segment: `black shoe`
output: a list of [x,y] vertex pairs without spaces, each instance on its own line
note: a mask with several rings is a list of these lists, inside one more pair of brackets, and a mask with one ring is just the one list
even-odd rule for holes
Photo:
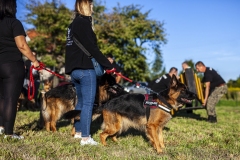
[[217,118],[214,116],[208,116],[208,122],[213,123],[217,123]]

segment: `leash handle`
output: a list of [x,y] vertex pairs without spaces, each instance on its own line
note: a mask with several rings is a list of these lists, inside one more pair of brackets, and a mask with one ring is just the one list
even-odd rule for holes
[[46,68],[44,63],[40,62],[39,63],[39,67],[35,67],[32,65],[34,69],[38,70],[42,70],[43,69],[49,72],[54,75],[58,76],[59,78],[64,79],[65,77],[58,74]]
[[[32,71],[34,69],[38,71],[43,69],[47,71],[56,76],[57,76],[62,79],[65,79],[65,77],[58,74],[46,68],[44,63],[40,62],[39,63],[39,67],[34,67],[33,64],[30,68],[30,75],[29,79],[28,92],[28,99],[31,100],[34,98],[35,89],[34,80],[33,74]],[[32,93],[31,90],[31,86],[32,88]]]
[[[34,67],[33,64],[30,68],[30,69],[29,73],[30,72],[29,76],[30,74],[29,78],[28,91],[28,98],[30,102],[34,97],[35,87],[34,82],[34,78],[32,72],[32,71]],[[31,91],[31,86],[32,88],[32,94]]]

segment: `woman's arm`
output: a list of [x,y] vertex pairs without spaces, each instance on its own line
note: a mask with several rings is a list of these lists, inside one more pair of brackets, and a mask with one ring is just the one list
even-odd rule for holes
[[34,67],[38,67],[39,65],[39,61],[38,63],[37,59],[32,52],[29,47],[26,41],[25,36],[21,35],[19,36],[17,36],[14,38],[17,46],[21,53],[24,55],[33,63]]

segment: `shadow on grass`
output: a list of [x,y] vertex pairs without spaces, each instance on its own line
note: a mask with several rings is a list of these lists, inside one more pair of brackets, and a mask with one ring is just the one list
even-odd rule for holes
[[36,131],[40,131],[42,129],[40,128],[39,128],[37,124],[38,124],[38,120],[34,120],[30,122],[30,123],[22,125],[18,127],[16,127],[17,132],[15,133],[19,134],[23,134],[21,133],[26,132],[26,130]]
[[179,111],[175,114],[174,115],[173,117],[179,117],[190,118],[195,119],[201,121],[205,121],[208,119],[205,117],[201,117],[201,115],[199,114],[193,113],[195,112],[189,113],[185,112],[187,111],[181,110],[183,111]]

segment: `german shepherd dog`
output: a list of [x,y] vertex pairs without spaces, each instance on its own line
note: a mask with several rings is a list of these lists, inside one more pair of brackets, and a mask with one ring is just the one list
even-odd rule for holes
[[[57,130],[56,128],[56,124],[58,120],[62,117],[64,117],[67,119],[76,118],[74,117],[79,116],[75,119],[79,119],[80,111],[75,110],[75,107],[77,102],[77,98],[76,91],[73,84],[69,83],[70,84],[65,84],[61,86],[56,87],[45,93],[43,91],[42,93],[41,114],[43,118],[45,125],[46,130],[55,132]],[[108,74],[104,74],[99,80],[98,78],[98,84],[96,96],[95,101],[95,106],[94,108],[101,105],[105,103],[110,99],[117,96],[122,93],[124,92],[124,91],[123,87],[117,84],[116,83],[115,79],[112,75]],[[72,132],[72,136],[75,132],[75,129],[73,127]]]
[[[23,110],[25,109],[30,110],[34,110],[38,109],[38,107],[36,103],[34,98],[31,100],[28,99],[28,91],[27,89],[23,87],[22,90],[22,91],[18,100],[17,106],[17,110]],[[52,87],[52,81],[50,80],[44,80],[43,83],[43,87],[42,92],[46,92],[50,90]]]
[[[163,141],[163,136],[162,134],[163,128],[166,124],[171,118],[170,110],[172,109],[176,110],[184,104],[188,102],[188,103],[195,98],[195,95],[187,90],[186,86],[177,80],[177,79],[174,75],[171,80],[169,89],[168,94],[165,99],[169,104],[168,106],[161,101],[162,97],[158,95],[152,95],[156,103],[157,101],[157,107],[153,108],[150,108],[149,117],[146,116],[147,112],[146,108],[144,106],[145,96],[142,94],[126,94],[110,100],[103,106],[102,111],[103,118],[102,129],[103,131],[100,135],[100,140],[103,145],[107,145],[106,141],[107,137],[111,136],[113,141],[117,141],[117,135],[121,134],[121,132],[126,131],[131,127],[141,131],[144,131],[150,142],[157,151],[157,153],[161,153],[163,148],[165,147]],[[171,105],[171,108],[167,107]]]
[[57,130],[56,127],[56,122],[61,118],[63,114],[69,111],[74,109],[76,104],[76,92],[74,88],[73,84],[69,83],[61,86],[56,87],[47,92],[46,93],[42,92],[42,99],[41,110],[41,114],[45,123],[45,127],[47,131],[51,131],[50,130],[54,132]]

